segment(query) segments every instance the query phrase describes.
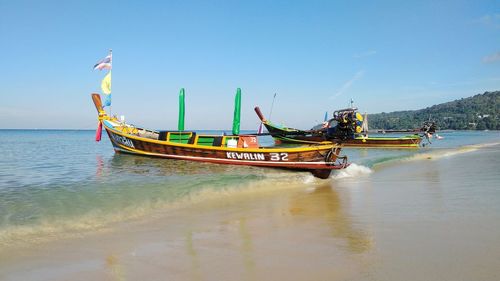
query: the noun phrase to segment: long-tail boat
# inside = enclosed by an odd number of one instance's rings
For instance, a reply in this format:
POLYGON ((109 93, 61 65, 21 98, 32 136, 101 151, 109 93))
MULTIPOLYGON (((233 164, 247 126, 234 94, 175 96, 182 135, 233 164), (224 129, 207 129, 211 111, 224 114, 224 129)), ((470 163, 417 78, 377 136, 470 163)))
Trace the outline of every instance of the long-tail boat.
POLYGON ((314 144, 330 141, 338 143, 342 143, 345 147, 375 147, 398 148, 415 148, 419 147, 422 141, 422 137, 427 137, 435 131, 435 126, 431 128, 427 128, 426 132, 421 134, 417 133, 401 137, 378 137, 368 136, 367 131, 367 120, 358 112, 356 108, 350 108, 334 111, 333 118, 318 125, 309 130, 303 130, 277 125, 266 119, 262 113, 259 107, 255 107, 255 111, 269 133, 277 143, 291 143, 314 144))
POLYGON ((221 164, 240 165, 279 168, 310 172, 317 178, 327 179, 333 170, 346 168, 348 165, 346 156, 340 156, 341 145, 329 142, 306 146, 290 148, 259 147, 257 135, 215 135, 201 134, 191 131, 165 131, 151 130, 134 126, 114 117, 108 115, 103 109, 100 94, 92 94, 92 98, 98 113, 99 126, 96 135, 96 141, 100 136, 103 126, 112 144, 115 152, 182 160, 206 162, 221 164))

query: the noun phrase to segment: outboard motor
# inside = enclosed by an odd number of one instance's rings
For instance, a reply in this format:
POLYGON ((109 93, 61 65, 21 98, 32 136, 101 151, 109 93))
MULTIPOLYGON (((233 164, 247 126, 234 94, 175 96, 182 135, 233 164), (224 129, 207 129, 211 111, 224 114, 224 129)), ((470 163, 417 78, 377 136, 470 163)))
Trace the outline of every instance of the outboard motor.
MULTIPOLYGON (((430 144, 432 143, 431 140, 433 136, 436 132, 437 128, 436 122, 428 120, 430 121, 425 121, 420 129, 421 134, 425 137, 428 143, 430 144)), ((421 144, 424 146, 425 146, 425 144, 421 144)))
POLYGON ((436 133, 437 127, 436 123, 433 121, 425 121, 422 126, 420 130, 420 131, 424 133, 431 134, 431 135, 436 133))
POLYGON ((356 138, 355 137, 356 134, 361 133, 362 127, 363 117, 358 113, 356 108, 348 108, 350 109, 345 109, 334 112, 333 118, 329 122, 329 126, 327 130, 327 139, 338 139, 343 140, 356 138))

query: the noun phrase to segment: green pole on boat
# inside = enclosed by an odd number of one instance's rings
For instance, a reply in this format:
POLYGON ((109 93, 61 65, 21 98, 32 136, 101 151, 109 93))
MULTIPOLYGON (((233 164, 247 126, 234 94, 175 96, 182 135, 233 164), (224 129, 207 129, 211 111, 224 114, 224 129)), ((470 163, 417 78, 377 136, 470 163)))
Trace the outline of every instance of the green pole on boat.
POLYGON ((237 88, 237 90, 235 98, 235 105, 234 112, 233 123, 232 134, 234 135, 238 135, 240 131, 240 125, 241 105, 241 89, 239 88, 237 88))
POLYGON ((179 112, 178 125, 178 129, 179 131, 183 131, 184 129, 185 109, 185 92, 184 88, 181 88, 179 95, 179 112))

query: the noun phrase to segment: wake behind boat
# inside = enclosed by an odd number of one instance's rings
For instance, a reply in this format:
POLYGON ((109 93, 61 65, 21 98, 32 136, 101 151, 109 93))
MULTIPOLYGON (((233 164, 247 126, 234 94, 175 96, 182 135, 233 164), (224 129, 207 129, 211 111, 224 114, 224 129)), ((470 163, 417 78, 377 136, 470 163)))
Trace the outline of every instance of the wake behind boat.
MULTIPOLYGON (((92 98, 98 113, 99 127, 103 126, 107 133, 115 151, 139 155, 159 157, 182 160, 206 162, 222 164, 256 166, 263 167, 280 168, 301 171, 309 171, 316 177, 324 179, 328 178, 332 170, 346 168, 348 165, 346 156, 340 156, 341 146, 330 142, 302 147, 288 148, 267 148, 259 146, 257 135, 237 135, 223 136, 200 134, 190 131, 160 131, 141 128, 123 122, 117 118, 109 116, 103 109, 100 94, 92 94, 92 98)), ((100 129, 96 137, 100 136, 100 129)))

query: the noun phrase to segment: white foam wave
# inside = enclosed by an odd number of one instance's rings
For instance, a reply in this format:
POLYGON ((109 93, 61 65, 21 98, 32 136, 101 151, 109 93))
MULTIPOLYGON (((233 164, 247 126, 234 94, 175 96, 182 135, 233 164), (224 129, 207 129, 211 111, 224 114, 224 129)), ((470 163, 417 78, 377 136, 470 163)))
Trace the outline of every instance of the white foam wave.
POLYGON ((372 171, 371 169, 365 166, 352 163, 346 168, 342 170, 336 172, 332 177, 333 179, 337 179, 352 178, 366 176, 373 172, 372 171))
POLYGON ((493 146, 497 146, 500 145, 500 142, 493 142, 491 143, 487 143, 472 145, 469 146, 479 148, 484 148, 493 146))
POLYGON ((271 192, 279 192, 283 190, 303 188, 304 184, 313 185, 317 183, 313 177, 305 173, 281 173, 269 173, 262 179, 240 184, 238 187, 220 188, 216 186, 204 188, 173 201, 169 200, 162 200, 146 201, 131 205, 123 209, 109 212, 95 210, 77 217, 56 219, 43 221, 38 224, 22 226, 8 226, 0 230, 0 252, 7 250, 7 246, 27 246, 52 240, 74 237, 79 237, 88 233, 112 230, 115 223, 127 221, 144 221, 145 219, 163 215, 169 211, 204 202, 215 200, 237 200, 271 192))
POLYGON ((403 162, 409 162, 425 160, 431 160, 431 161, 449 157, 451 157, 480 150, 481 149, 487 148, 500 145, 500 142, 493 143, 478 144, 462 146, 457 148, 445 149, 436 149, 428 152, 418 153, 409 157, 393 159, 388 161, 377 163, 371 168, 375 169, 379 169, 381 167, 388 166, 403 162))
POLYGON ((308 174, 304 176, 302 180, 304 184, 312 184, 316 182, 317 182, 318 179, 311 175, 312 174, 308 174))
POLYGON ((495 146, 499 145, 500 143, 486 143, 482 144, 478 144, 462 146, 457 148, 451 149, 446 149, 438 150, 431 152, 418 154, 407 160, 420 160, 425 159, 430 160, 434 160, 442 158, 450 157, 466 153, 473 152, 478 150, 495 146))

